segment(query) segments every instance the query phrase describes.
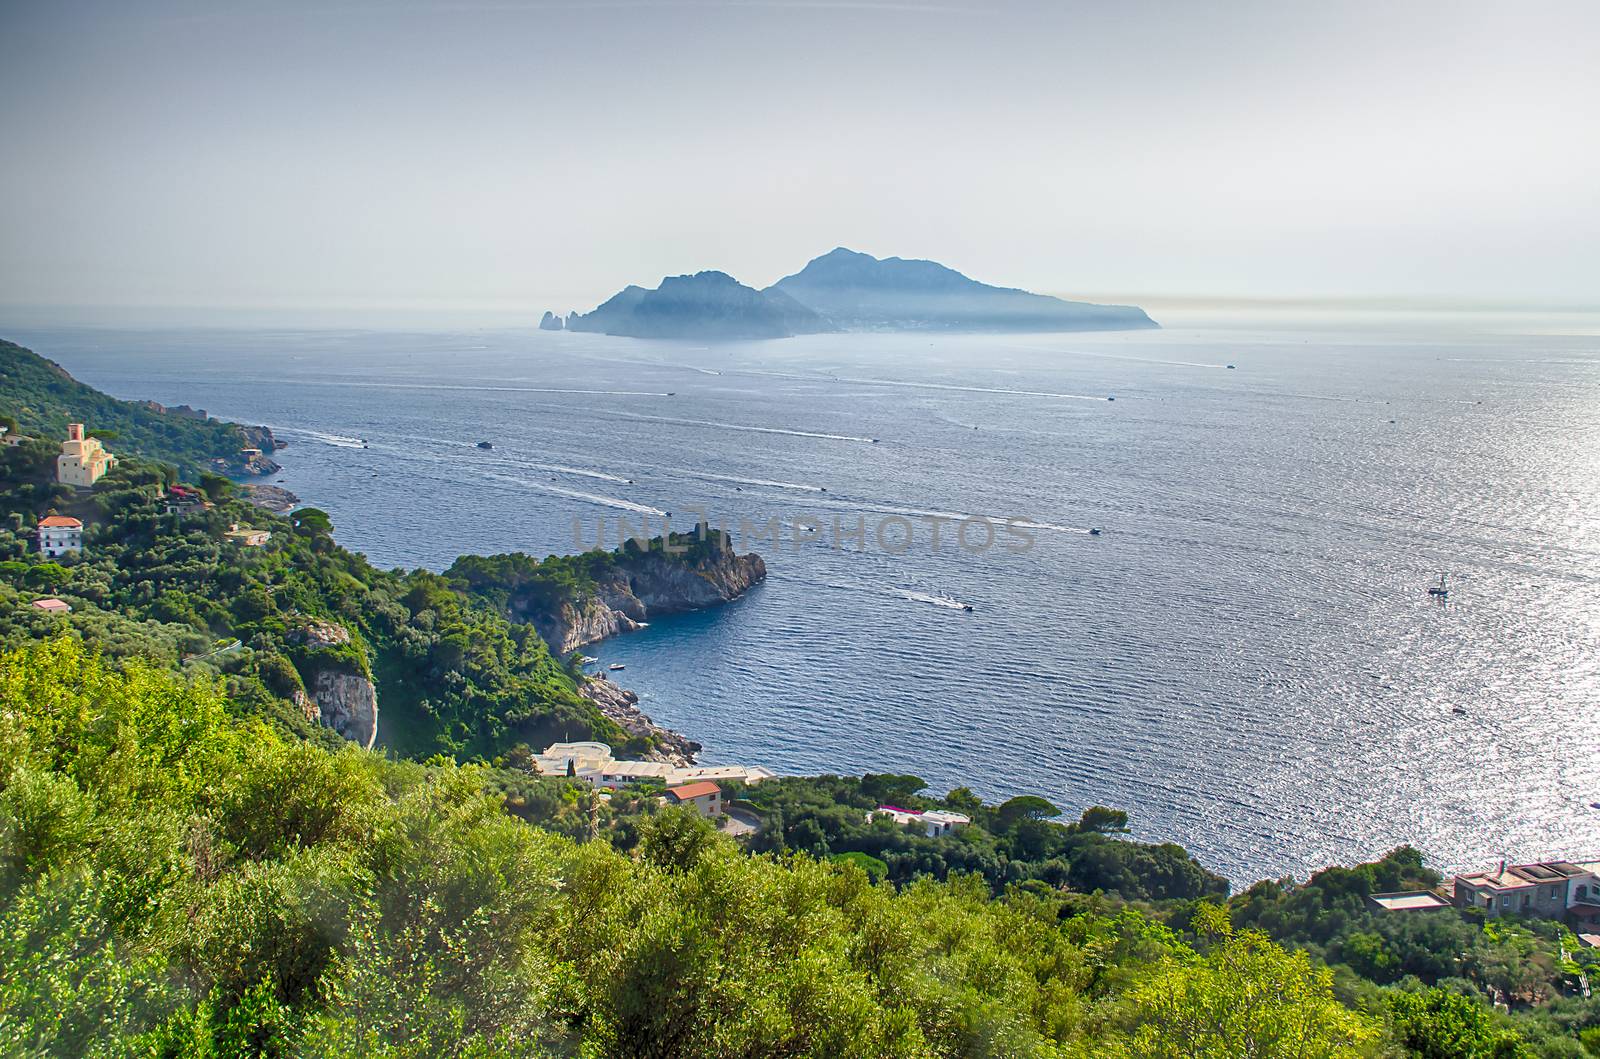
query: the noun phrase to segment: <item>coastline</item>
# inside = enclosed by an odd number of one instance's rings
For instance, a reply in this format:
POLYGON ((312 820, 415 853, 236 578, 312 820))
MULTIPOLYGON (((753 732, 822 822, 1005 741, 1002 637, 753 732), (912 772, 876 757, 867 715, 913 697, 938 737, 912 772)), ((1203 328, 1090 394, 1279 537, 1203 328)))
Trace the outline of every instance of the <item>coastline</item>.
POLYGON ((703 745, 676 731, 657 724, 638 707, 639 697, 635 692, 617 685, 603 674, 588 674, 579 688, 579 694, 596 705, 603 715, 619 724, 630 735, 648 738, 654 748, 643 756, 645 760, 657 761, 684 767, 696 764, 696 755, 703 745))

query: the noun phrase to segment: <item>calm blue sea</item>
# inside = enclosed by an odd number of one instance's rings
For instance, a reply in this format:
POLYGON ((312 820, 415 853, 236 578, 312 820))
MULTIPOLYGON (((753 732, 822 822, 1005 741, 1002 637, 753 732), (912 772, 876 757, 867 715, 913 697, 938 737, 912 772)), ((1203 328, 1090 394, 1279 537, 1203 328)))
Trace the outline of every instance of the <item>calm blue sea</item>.
POLYGON ((598 520, 637 520, 700 507, 729 528, 778 520, 781 542, 746 541, 767 557, 770 581, 734 606, 656 623, 597 648, 656 719, 705 743, 705 760, 761 763, 785 772, 912 771, 940 790, 964 783, 988 798, 1039 793, 1073 813, 1094 802, 1129 808, 1140 837, 1178 840, 1236 880, 1300 872, 1412 842, 1443 867, 1549 854, 1600 856, 1600 656, 1600 328, 1593 319, 1490 318, 1278 319, 1196 321, 1157 332, 1072 336, 826 336, 715 346, 506 330, 453 332, 10 330, 11 336, 114 395, 193 405, 280 432, 284 485, 331 513, 342 541, 383 565, 443 568, 459 553, 574 551, 574 519, 592 544, 598 520), (1005 532, 985 551, 982 524, 971 521, 964 550, 947 520, 935 549, 929 515, 1022 519, 1031 548, 1005 532), (1451 579, 1448 605, 1425 594, 1443 571, 1451 579), (865 523, 865 547, 834 533, 865 523))

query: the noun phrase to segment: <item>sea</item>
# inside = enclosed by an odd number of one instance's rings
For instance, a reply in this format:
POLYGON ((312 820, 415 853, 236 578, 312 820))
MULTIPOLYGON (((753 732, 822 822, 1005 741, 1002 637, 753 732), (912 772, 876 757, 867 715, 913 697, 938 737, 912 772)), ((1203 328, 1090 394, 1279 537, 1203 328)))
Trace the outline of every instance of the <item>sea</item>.
POLYGON ((1309 313, 1173 313, 1161 331, 1051 335, 826 335, 750 343, 657 342, 527 329, 10 328, 3 332, 113 395, 200 407, 217 417, 269 425, 286 442, 278 482, 331 515, 340 541, 385 567, 445 569, 459 553, 567 553, 709 518, 766 559, 769 579, 734 604, 652 623, 589 649, 655 720, 704 743, 703 761, 765 765, 786 774, 911 772, 937 793, 964 785, 988 800, 1039 794, 1073 817, 1094 803, 1128 809, 1137 838, 1178 842, 1237 883, 1371 858, 1409 842, 1442 869, 1489 865, 1501 858, 1600 858, 1600 316, 1577 314, 1309 313))

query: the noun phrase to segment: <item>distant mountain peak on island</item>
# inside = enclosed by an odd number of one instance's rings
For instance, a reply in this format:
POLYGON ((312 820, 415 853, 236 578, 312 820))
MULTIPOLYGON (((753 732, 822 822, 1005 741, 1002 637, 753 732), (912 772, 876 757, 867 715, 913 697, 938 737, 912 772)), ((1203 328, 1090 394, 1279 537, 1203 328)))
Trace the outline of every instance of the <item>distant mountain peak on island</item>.
MULTIPOLYGON (((566 330, 645 338, 714 339, 762 339, 834 331, 1052 332, 1157 328, 1141 308, 1077 302, 982 283, 934 261, 882 258, 839 247, 812 260, 800 271, 761 291, 743 284, 726 273, 713 270, 664 278, 653 291, 631 284, 587 314, 574 314, 565 321, 566 330)), ((554 330, 554 319, 540 325, 554 330)))
POLYGON ((567 330, 650 338, 713 338, 730 339, 773 338, 832 330, 827 321, 783 292, 760 291, 742 284, 724 272, 710 270, 688 275, 666 277, 654 291, 630 285, 588 314, 571 316, 566 323, 567 330))
POLYGON ((1159 326, 1140 308, 1069 301, 1022 290, 987 285, 937 262, 893 257, 880 259, 841 246, 810 261, 801 271, 780 280, 766 290, 785 293, 847 330, 890 331, 1065 331, 1151 328, 1159 326))

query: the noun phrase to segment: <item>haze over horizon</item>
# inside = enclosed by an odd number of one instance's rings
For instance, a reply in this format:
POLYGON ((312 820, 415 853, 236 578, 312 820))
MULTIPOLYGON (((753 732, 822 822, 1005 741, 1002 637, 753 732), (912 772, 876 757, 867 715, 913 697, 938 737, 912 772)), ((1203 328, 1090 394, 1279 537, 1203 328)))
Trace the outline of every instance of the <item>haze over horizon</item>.
POLYGON ((1592 134, 1600 92, 1600 6, 1568 0, 1521 5, 1362 2, 1311 8, 1236 1, 1213 6, 826 2, 254 4, 159 1, 138 8, 106 3, 0 4, 0 126, 9 148, 0 186, 0 309, 51 308, 62 321, 177 306, 200 309, 521 312, 587 310, 622 286, 712 267, 763 287, 838 244, 881 256, 930 257, 986 282, 1062 295, 1160 300, 1160 296, 1600 307, 1600 139, 1592 134))

